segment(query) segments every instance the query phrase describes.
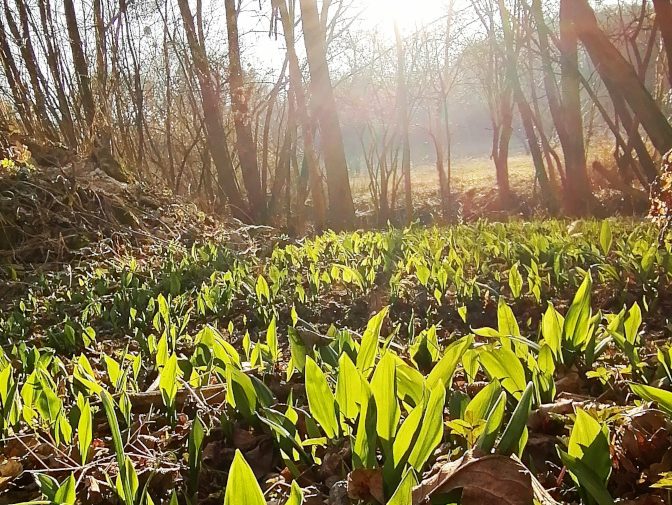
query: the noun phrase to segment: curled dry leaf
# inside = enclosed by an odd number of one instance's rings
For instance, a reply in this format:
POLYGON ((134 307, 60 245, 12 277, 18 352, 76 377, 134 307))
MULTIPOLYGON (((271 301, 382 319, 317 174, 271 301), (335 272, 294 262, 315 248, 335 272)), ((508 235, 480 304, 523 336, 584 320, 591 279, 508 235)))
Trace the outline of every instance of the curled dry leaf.
POLYGON ((413 490, 413 505, 422 505, 430 503, 433 497, 449 493, 455 490, 462 489, 461 505, 532 505, 534 498, 534 490, 531 476, 528 470, 519 462, 507 457, 499 455, 492 455, 476 458, 469 452, 462 458, 456 461, 443 464, 436 472, 425 480, 413 490))
POLYGON ((385 503, 383 487, 383 478, 381 469, 356 469, 348 474, 347 483, 347 491, 348 497, 354 500, 360 500, 365 502, 369 502, 373 499, 381 504, 385 503))

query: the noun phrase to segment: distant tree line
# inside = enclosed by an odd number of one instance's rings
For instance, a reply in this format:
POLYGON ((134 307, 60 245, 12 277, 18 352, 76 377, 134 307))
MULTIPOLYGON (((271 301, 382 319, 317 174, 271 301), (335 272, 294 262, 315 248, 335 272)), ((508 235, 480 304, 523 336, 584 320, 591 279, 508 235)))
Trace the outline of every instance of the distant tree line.
POLYGON ((113 160, 110 176, 163 185, 214 210, 226 210, 244 222, 280 225, 300 231, 308 224, 339 229, 353 226, 356 220, 345 144, 355 139, 369 178, 369 188, 378 221, 383 224, 401 208, 404 221, 413 219, 411 135, 425 136, 434 153, 442 214, 449 220, 453 212, 452 143, 460 95, 478 93, 489 110, 492 157, 502 209, 511 205, 515 198, 509 180, 509 153, 517 124, 532 160, 541 199, 551 213, 590 214, 599 206, 591 187, 591 172, 631 198, 643 198, 658 173, 660 156, 672 148, 672 69, 672 0, 629 1, 593 6, 586 0, 469 0, 467 7, 449 0, 443 17, 410 33, 395 25, 392 38, 357 28, 357 17, 347 0, 265 0, 249 4, 231 0, 210 4, 200 0, 2 0, 0 23, 0 135, 6 144, 25 142, 42 162, 57 164, 88 156, 99 162, 113 160), (256 9, 268 19, 268 34, 284 49, 284 62, 275 74, 263 74, 263 68, 245 65, 241 18, 241 8, 256 9), (599 159, 590 168, 587 150, 597 137, 612 143, 613 167, 599 159))

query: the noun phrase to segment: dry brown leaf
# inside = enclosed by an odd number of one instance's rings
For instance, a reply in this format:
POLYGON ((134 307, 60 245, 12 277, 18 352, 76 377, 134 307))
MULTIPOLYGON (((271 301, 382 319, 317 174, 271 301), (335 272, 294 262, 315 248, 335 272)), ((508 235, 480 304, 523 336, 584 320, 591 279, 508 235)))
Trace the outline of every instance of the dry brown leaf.
POLYGON ((446 463, 439 468, 438 472, 426 479, 413 490, 413 505, 419 505, 429 503, 434 496, 446 494, 458 489, 462 489, 461 505, 532 505, 534 497, 534 491, 530 473, 522 464, 508 457, 497 455, 492 455, 474 459, 473 454, 469 453, 461 459, 453 462, 446 463))
POLYGON ((360 500, 365 502, 369 502, 373 499, 380 503, 385 503, 383 487, 383 478, 381 469, 356 469, 348 474, 347 483, 347 491, 348 497, 354 500, 360 500))
POLYGON ((0 463, 0 490, 5 489, 8 484, 22 473, 23 467, 20 462, 14 459, 8 459, 0 463))

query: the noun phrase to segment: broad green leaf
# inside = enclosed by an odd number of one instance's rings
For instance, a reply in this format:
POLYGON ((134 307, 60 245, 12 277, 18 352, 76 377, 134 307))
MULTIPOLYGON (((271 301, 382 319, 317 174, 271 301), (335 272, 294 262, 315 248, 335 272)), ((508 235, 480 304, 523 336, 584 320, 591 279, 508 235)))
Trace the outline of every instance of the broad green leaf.
POLYGON ((522 393, 526 386, 525 372, 522 364, 514 352, 509 349, 503 347, 501 348, 482 352, 479 358, 482 365, 489 376, 500 381, 502 386, 512 395, 517 399, 521 398, 522 393))
POLYGON ((591 468, 597 477, 600 478, 601 482, 606 484, 611 472, 611 458, 609 444, 609 438, 606 424, 603 426, 595 419, 582 409, 577 409, 575 422, 571 432, 568 444, 568 454, 573 457, 578 459, 591 468))
POLYGON ((606 486, 595 473, 593 469, 578 458, 574 457, 559 449, 557 449, 563 464, 567 467, 572 478, 596 501, 598 505, 614 505, 614 501, 609 492, 606 486))
POLYGON ((426 387, 432 391, 437 384, 441 384, 445 387, 449 387, 452 382, 453 377, 464 352, 473 344, 473 336, 469 335, 450 345, 446 350, 444 355, 435 366, 426 379, 426 387))
POLYGON ((304 501, 304 497, 303 492, 301 488, 296 481, 293 481, 291 486, 289 499, 284 505, 303 505, 304 501))
POLYGON ((387 505, 408 505, 413 503, 413 488, 416 486, 417 482, 412 469, 408 468, 405 472, 399 485, 390 499, 387 503, 387 505))
POLYGON ((638 396, 647 401, 656 402, 661 410, 665 411, 670 416, 672 416, 672 392, 650 386, 639 384, 630 384, 630 389, 638 396))
POLYGON ((490 453, 495 445, 496 439, 503 422, 506 406, 506 393, 502 391, 489 413, 482 433, 477 443, 478 448, 485 453, 490 453))
POLYGON ((464 418, 466 421, 473 425, 486 418, 490 410, 500 395, 501 389, 499 382, 495 380, 486 386, 474 396, 465 409, 464 418))
POLYGON ((363 380, 362 387, 363 402, 359 417, 355 441, 353 447, 353 468, 374 468, 376 465, 376 451, 377 441, 376 430, 377 424, 376 417, 376 405, 368 383, 363 380))
POLYGON ((566 315, 563 328, 563 341, 571 343, 573 348, 580 348, 583 343, 587 340, 591 316, 591 301, 592 279, 589 272, 588 272, 576 293, 566 315))
POLYGON ((259 302, 262 302, 262 298, 266 298, 266 301, 270 301, 270 290, 267 282, 263 275, 259 275, 256 282, 255 291, 259 302))
POLYGON ((201 466, 202 454, 202 446, 205 435, 205 431, 204 426, 198 414, 192 423, 188 439, 188 467, 189 475, 188 488, 193 497, 197 491, 199 474, 201 466))
POLYGON ((516 299, 520 297, 523 285, 523 280, 522 276, 519 271, 519 263, 515 263, 511 268, 509 272, 508 282, 513 296, 516 299))
POLYGON ((558 359, 562 360, 562 330, 564 323, 564 318, 549 301, 547 309, 544 314, 542 320, 542 336, 551 349, 554 355, 558 359))
POLYGON ((636 301, 627 312, 624 322, 623 321, 626 339, 633 347, 637 341, 642 320, 642 313, 639 305, 636 301))
POLYGON ((266 331, 266 342, 270 350, 272 362, 277 364, 279 357, 279 351, 277 335, 276 320, 274 315, 266 331))
POLYGON ((532 381, 527 385, 504 431, 497 447, 497 453, 505 455, 510 455, 516 452, 520 455, 527 439, 527 423, 532 406, 534 387, 532 381))
POLYGON ((437 384, 431 392, 423 420, 420 432, 409 457, 409 463, 416 471, 421 472, 425 464, 443 438, 444 428, 443 417, 446 393, 445 387, 441 384, 437 384))
POLYGON ((384 443, 392 444, 394 438, 401 414, 397 397, 396 370, 394 359, 389 351, 382 358, 376 368, 371 383, 371 390, 375 400, 377 416, 377 434, 384 443))
POLYGON ((161 392, 164 403, 168 408, 173 409, 175 399, 178 389, 178 374, 179 370, 177 364, 177 356, 173 352, 167 360, 164 366, 160 372, 159 388, 161 392))
POLYGON ((339 360, 339 364, 335 398, 341 413, 348 419, 355 420, 359 414, 360 406, 362 402, 361 392, 362 384, 362 378, 360 373, 350 358, 347 353, 343 353, 339 360))
POLYGON ((361 371, 365 378, 368 378, 372 371, 378 351, 380 334, 383 322, 389 311, 389 307, 385 307, 368 321, 367 326, 362 337, 361 346, 358 353, 356 362, 357 368, 361 371))
POLYGON ((396 435, 393 445, 393 459, 394 467, 398 468, 401 463, 405 462, 406 458, 410 453, 414 446, 417 434, 422 422, 425 408, 424 402, 422 403, 411 410, 411 411, 403 422, 396 435))
POLYGON ((54 503, 58 505, 74 505, 76 501, 76 482, 73 474, 70 475, 59 487, 56 491, 54 497, 54 503))
POLYGON ((78 438, 78 447, 80 455, 80 460, 83 465, 86 464, 93 436, 93 429, 92 425, 93 421, 90 403, 87 399, 84 403, 80 413, 77 432, 78 438))
POLYGON ((339 431, 338 422, 336 416, 334 396, 327 382, 327 378, 317 364, 311 357, 307 357, 305 370, 306 378, 306 391, 310 412, 313 417, 320 425, 329 439, 333 439, 337 437, 339 431))
POLYGON ((611 248, 612 244, 612 232, 610 224, 607 220, 603 220, 601 225, 600 232, 600 236, 599 238, 602 251, 606 256, 608 254, 611 248))
POLYGON ((253 472, 240 451, 236 450, 235 456, 228 475, 224 501, 224 505, 266 505, 266 500, 253 472))

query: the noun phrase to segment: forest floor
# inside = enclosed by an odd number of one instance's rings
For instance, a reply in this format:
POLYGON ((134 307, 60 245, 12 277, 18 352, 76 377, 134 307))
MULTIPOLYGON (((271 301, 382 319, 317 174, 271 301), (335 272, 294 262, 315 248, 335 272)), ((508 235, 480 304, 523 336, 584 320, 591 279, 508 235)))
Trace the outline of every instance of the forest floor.
MULTIPOLYGON (((22 197, 1 200, 3 220, 0 314, 0 503, 238 504, 314 505, 459 503, 473 505, 487 495, 508 505, 583 503, 669 504, 672 476, 671 246, 659 246, 655 226, 638 218, 614 218, 604 221, 524 220, 325 234, 293 240, 265 227, 232 228, 161 192, 95 184, 73 186, 55 172, 48 188, 38 188, 25 173, 1 181, 0 193, 22 197)), ((488 178, 484 169, 475 166, 465 185, 488 178)))

